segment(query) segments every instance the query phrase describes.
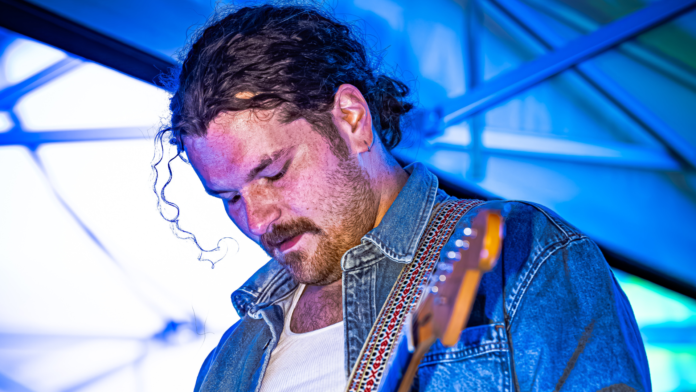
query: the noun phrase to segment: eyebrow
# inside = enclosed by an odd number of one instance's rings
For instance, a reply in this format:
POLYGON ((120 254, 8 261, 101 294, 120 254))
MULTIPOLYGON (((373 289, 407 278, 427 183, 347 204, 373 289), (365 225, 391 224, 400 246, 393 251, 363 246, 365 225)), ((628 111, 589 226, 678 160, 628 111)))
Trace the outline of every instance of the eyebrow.
POLYGON ((250 170, 249 174, 247 176, 246 181, 248 182, 254 179, 259 173, 265 169, 274 162, 284 155, 286 155, 291 148, 292 147, 287 147, 276 151, 271 154, 271 156, 264 156, 261 161, 257 166, 250 170))
MULTIPOLYGON (((284 155, 286 155, 293 147, 287 147, 281 149, 274 152, 269 156, 267 155, 263 157, 258 165, 251 169, 246 178, 247 183, 248 182, 254 179, 258 174, 284 155)), ((212 196, 218 197, 220 193, 224 193, 226 191, 215 191, 211 189, 204 185, 205 192, 212 196)))

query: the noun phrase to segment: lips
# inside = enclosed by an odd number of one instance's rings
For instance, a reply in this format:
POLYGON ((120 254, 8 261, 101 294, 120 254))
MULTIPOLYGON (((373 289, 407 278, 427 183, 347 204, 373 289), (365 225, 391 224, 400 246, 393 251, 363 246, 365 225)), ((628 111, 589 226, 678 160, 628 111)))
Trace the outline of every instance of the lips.
POLYGON ((316 224, 309 219, 303 217, 291 221, 275 224, 270 231, 262 235, 259 242, 269 255, 274 255, 276 251, 282 253, 290 249, 297 244, 305 234, 322 235, 322 230, 316 224))
POLYGON ((292 247, 299 242, 299 240, 303 237, 304 233, 303 233, 288 239, 279 244, 278 247, 279 251, 284 252, 292 247))

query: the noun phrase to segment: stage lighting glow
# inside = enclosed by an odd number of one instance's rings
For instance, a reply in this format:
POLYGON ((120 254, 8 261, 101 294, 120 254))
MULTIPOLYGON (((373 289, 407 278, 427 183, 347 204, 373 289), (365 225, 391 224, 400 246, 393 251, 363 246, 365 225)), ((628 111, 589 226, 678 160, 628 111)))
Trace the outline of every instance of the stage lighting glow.
POLYGON ((464 147, 469 145, 471 142, 471 135, 469 127, 469 123, 466 122, 452 126, 446 128, 441 136, 429 140, 430 143, 441 143, 455 145, 464 147))
POLYGON ((354 5, 358 8, 373 12, 385 20, 389 24, 391 28, 397 31, 402 31, 404 26, 404 8, 392 1, 388 0, 355 0, 354 5))
POLYGON ((447 97, 455 97, 463 95, 465 91, 464 61, 461 49, 462 43, 458 34, 451 28, 442 24, 417 20, 412 23, 408 31, 414 51, 420 59, 419 68, 422 76, 440 85, 445 91, 447 97))
POLYGON ((485 130, 482 136, 482 142, 485 147, 495 149, 548 153, 568 155, 589 156, 616 157, 621 156, 621 152, 618 150, 595 145, 557 138, 518 134, 509 132, 501 132, 493 130, 485 130))

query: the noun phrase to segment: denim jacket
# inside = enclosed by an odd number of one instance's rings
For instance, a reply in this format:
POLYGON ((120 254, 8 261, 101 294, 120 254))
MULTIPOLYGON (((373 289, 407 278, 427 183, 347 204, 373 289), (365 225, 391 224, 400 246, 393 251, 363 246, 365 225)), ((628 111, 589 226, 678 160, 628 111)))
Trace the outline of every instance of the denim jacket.
MULTIPOLYGON (((568 391, 574 390, 651 391, 646 355, 631 307, 599 250, 590 239, 549 210, 529 202, 493 201, 475 207, 460 220, 459 225, 466 225, 481 207, 507 210, 506 232, 500 260, 492 271, 484 275, 466 328, 455 346, 446 348, 437 341, 421 362, 413 387, 417 391, 568 391)), ((410 178, 379 225, 364 236, 360 245, 349 250, 342 258, 343 307, 345 342, 345 376, 349 374, 385 300, 403 267, 411 263, 435 205, 449 198, 438 186, 438 179, 420 163, 407 167, 410 178)), ((297 284, 276 261, 271 260, 232 295, 232 303, 242 319, 227 331, 205 361, 196 382, 195 391, 258 391, 272 351, 278 342, 283 326, 283 310, 277 303, 296 288, 297 284)))

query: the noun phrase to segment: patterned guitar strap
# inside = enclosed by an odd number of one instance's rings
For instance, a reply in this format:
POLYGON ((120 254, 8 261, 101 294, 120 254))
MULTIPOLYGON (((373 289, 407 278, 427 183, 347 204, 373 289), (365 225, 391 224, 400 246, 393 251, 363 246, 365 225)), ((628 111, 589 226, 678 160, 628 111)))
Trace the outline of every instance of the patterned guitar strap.
POLYGON ((441 203, 433 214, 424 234, 421 238, 418 250, 412 262, 404 268, 392 289, 366 341, 350 376, 346 388, 346 392, 362 392, 377 391, 390 355, 395 348, 407 315, 413 311, 418 303, 423 293, 423 289, 436 265, 439 261, 440 252, 453 232, 458 221, 463 216, 472 208, 484 202, 477 200, 454 200, 441 203))

